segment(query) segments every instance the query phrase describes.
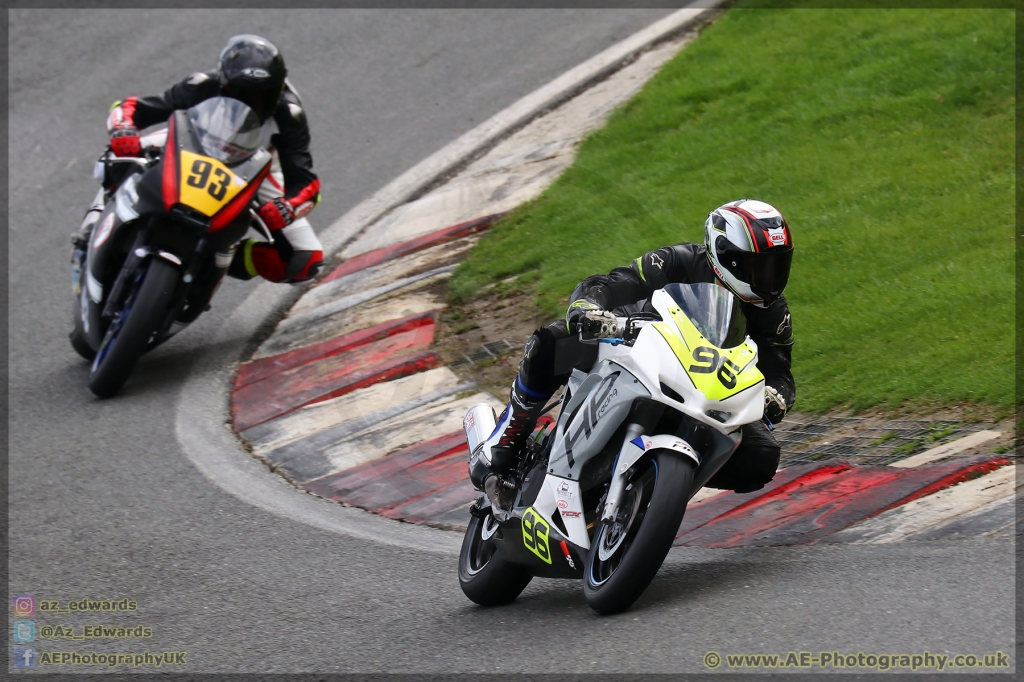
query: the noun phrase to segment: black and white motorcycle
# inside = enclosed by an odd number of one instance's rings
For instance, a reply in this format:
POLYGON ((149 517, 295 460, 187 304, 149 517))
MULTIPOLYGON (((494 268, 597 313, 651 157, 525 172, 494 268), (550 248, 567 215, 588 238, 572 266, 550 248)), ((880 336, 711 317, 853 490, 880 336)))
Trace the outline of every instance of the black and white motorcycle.
MULTIPOLYGON (((533 577, 583 578, 585 599, 595 611, 607 615, 625 610, 644 592, 663 563, 679 528, 689 499, 719 470, 740 444, 742 426, 762 419, 764 378, 757 368, 757 345, 744 334, 736 297, 716 284, 671 284, 653 294, 647 310, 620 319, 621 338, 599 339, 597 362, 588 373, 574 369, 560 400, 561 410, 552 432, 535 435, 516 474, 520 487, 510 508, 502 508, 483 494, 473 506, 459 561, 459 580, 465 594, 481 606, 513 602, 533 577)), ((471 457, 496 426, 492 407, 483 404, 472 407, 464 421, 471 457)))

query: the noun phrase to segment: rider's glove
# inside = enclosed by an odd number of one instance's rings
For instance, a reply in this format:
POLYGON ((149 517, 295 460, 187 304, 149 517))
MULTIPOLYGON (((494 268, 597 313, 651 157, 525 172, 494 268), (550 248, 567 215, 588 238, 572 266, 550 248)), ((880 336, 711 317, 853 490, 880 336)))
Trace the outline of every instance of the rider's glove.
POLYGON ((142 151, 140 137, 137 129, 133 127, 128 127, 110 131, 110 146, 115 155, 119 157, 140 156, 142 151))
POLYGON ((258 212, 260 217, 270 230, 279 230, 291 224, 297 217, 295 211, 287 201, 279 197, 267 202, 260 207, 258 212))
POLYGON ((617 317, 612 313, 604 310, 594 303, 583 299, 572 302, 566 314, 567 330, 571 333, 582 333, 585 339, 617 337, 619 333, 617 317))
POLYGON ((115 155, 119 157, 140 156, 142 152, 140 136, 133 120, 133 116, 135 104, 135 97, 123 102, 115 102, 111 109, 107 122, 107 127, 110 138, 110 146, 115 155))
POLYGON ((613 313, 601 310, 599 311, 587 311, 582 322, 582 330, 584 338, 588 339, 597 338, 615 338, 619 336, 618 319, 613 313))
POLYGON ((764 415, 774 424, 782 420, 788 409, 785 397, 775 388, 769 385, 765 385, 765 392, 764 415))

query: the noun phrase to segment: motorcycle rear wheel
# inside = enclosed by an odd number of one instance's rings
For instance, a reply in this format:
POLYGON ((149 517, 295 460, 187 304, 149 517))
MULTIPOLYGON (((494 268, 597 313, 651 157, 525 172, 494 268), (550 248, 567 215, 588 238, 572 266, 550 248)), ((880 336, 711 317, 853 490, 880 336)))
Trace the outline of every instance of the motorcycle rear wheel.
POLYGON ((100 398, 110 397, 117 393, 124 385, 139 359, 146 350, 151 337, 166 314, 180 273, 173 265, 161 259, 152 259, 136 290, 129 298, 108 331, 94 361, 88 388, 100 398))
POLYGON ((488 515, 484 518, 472 516, 465 535, 459 559, 459 580, 462 590, 470 600, 482 606, 497 606, 513 602, 531 581, 532 576, 525 568, 505 561, 498 551, 492 538, 495 531, 493 517, 488 515), (490 536, 484 537, 489 532, 490 536))
POLYGON ((674 540, 684 514, 695 467, 693 462, 671 451, 657 450, 638 462, 635 472, 631 477, 620 508, 626 518, 615 524, 602 523, 595 534, 584 570, 584 596, 593 610, 604 615, 619 613, 630 607, 646 589, 660 568, 674 540))

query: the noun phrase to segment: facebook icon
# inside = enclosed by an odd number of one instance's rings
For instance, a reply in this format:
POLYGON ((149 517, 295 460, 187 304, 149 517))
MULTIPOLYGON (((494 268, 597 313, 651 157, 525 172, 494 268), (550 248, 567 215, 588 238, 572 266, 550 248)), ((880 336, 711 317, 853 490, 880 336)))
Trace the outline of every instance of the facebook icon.
POLYGON ((36 653, 33 647, 28 647, 14 646, 14 668, 32 668, 35 664, 36 653))

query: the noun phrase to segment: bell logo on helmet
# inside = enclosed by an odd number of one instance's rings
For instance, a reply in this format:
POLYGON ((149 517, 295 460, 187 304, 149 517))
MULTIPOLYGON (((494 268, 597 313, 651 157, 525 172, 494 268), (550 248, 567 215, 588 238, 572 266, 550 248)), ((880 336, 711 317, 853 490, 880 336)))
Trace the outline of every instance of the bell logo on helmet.
POLYGON ((784 228, 772 229, 770 227, 767 231, 770 246, 782 246, 786 244, 787 240, 784 228))

